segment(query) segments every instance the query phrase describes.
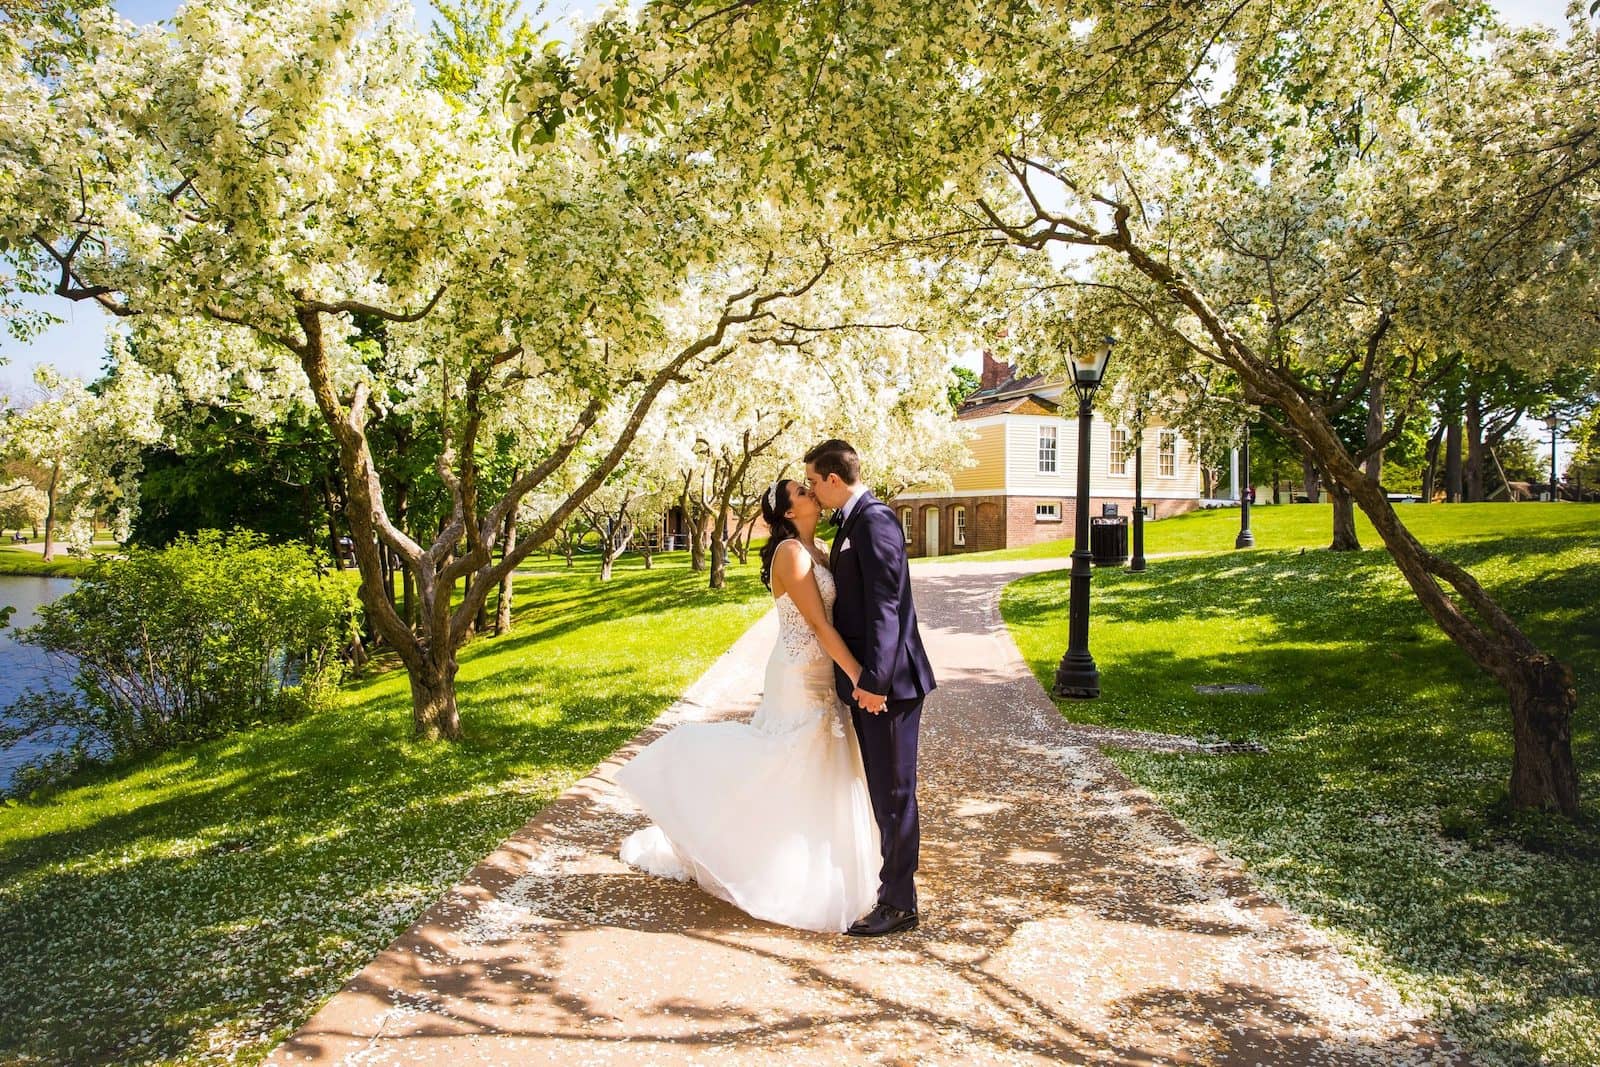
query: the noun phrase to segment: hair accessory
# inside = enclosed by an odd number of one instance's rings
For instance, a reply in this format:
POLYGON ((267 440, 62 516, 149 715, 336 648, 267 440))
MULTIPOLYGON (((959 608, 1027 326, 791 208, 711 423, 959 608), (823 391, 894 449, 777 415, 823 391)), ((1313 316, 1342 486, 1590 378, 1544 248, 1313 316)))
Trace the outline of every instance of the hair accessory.
POLYGON ((781 480, 773 482, 765 494, 766 506, 769 511, 776 511, 777 492, 781 484, 781 480))

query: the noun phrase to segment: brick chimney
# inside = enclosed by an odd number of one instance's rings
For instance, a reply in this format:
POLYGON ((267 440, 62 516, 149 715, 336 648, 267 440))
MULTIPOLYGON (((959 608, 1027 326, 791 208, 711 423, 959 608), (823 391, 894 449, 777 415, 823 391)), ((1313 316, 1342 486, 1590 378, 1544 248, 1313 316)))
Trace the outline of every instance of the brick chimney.
POLYGON ((983 364, 979 387, 984 390, 992 389, 1009 380, 1013 377, 1013 368, 1008 364, 999 362, 995 360, 990 350, 983 350, 983 364))

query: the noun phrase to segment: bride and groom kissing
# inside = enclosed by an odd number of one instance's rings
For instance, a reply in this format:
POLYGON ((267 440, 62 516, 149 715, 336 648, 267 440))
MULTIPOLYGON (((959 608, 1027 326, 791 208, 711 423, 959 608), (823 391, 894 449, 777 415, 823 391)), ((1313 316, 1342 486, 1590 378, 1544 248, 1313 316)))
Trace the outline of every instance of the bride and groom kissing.
POLYGON ((761 509, 771 537, 761 553, 762 578, 773 594, 780 632, 767 664, 762 699, 749 722, 684 723, 646 747, 615 775, 653 822, 621 843, 623 862, 652 874, 696 882, 706 891, 761 919, 808 930, 879 936, 913 928, 919 923, 914 878, 918 863, 919 829, 915 790, 918 738, 923 699, 936 685, 918 631, 900 521, 862 482, 860 457, 848 443, 832 438, 805 453, 805 480, 781 479, 765 491, 761 509), (825 508, 834 512, 835 536, 826 550, 815 536, 825 508))

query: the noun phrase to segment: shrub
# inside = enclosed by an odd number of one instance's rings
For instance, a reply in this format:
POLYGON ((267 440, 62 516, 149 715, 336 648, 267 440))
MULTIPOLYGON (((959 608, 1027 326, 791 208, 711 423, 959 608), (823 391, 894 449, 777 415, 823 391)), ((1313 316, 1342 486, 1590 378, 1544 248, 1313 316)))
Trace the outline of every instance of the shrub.
POLYGON ((126 560, 96 563, 69 593, 39 611, 39 622, 17 633, 17 638, 73 660, 72 692, 29 693, 12 705, 0 730, 0 747, 64 726, 75 738, 70 759, 57 755, 17 778, 17 788, 32 788, 94 758, 116 758, 219 735, 250 725, 296 717, 324 706, 339 673, 338 647, 351 629, 356 607, 351 587, 324 573, 315 555, 301 545, 272 545, 256 533, 204 531, 159 550, 133 549, 126 560))

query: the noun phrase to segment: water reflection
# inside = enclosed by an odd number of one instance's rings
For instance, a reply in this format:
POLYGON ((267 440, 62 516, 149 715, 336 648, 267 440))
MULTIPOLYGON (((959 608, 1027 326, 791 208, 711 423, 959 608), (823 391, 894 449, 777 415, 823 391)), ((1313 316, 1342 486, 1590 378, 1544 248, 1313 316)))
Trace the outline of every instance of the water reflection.
MULTIPOLYGON (((11 605, 17 609, 8 627, 0 633, 0 709, 7 707, 26 690, 43 688, 52 683, 59 688, 66 688, 72 667, 37 647, 18 643, 13 638, 12 629, 27 626, 36 620, 37 609, 69 591, 73 584, 72 579, 34 576, 0 576, 0 605, 11 605)), ((64 744, 66 738, 32 738, 7 750, 0 750, 0 789, 7 787, 16 768, 31 758, 64 744)))

